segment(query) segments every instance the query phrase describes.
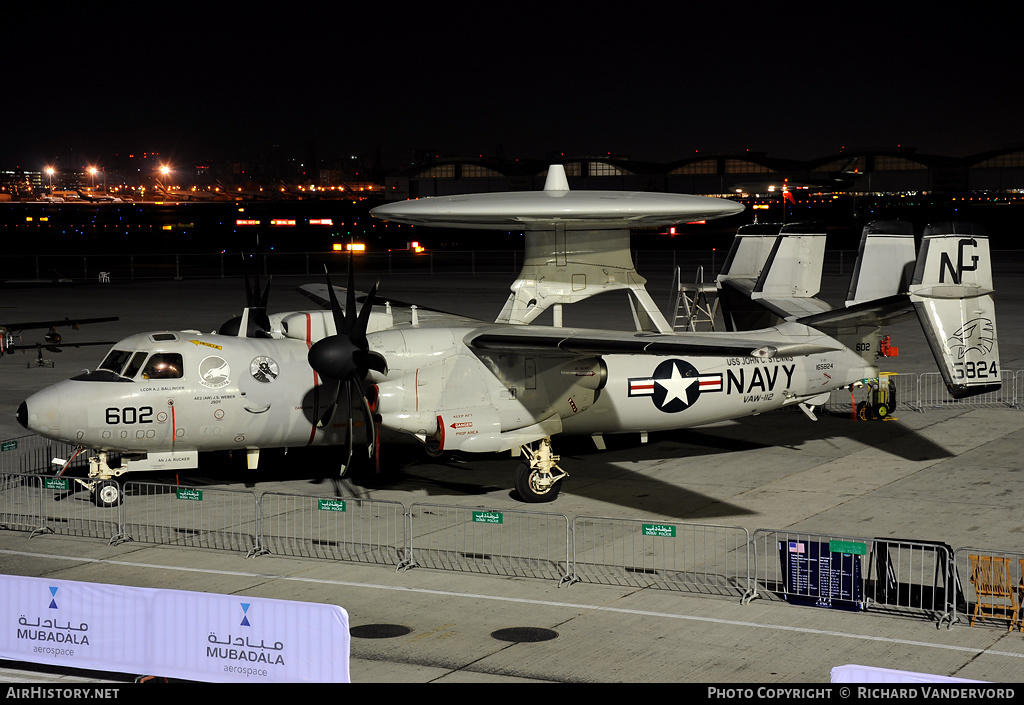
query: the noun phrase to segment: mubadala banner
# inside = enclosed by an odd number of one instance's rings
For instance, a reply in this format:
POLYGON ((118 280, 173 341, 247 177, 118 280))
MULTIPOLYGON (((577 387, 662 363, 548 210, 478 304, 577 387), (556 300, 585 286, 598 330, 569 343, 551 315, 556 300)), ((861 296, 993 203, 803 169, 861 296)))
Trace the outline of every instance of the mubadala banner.
POLYGON ((153 675, 209 682, 349 682, 349 635, 348 614, 342 607, 313 603, 11 576, 0 576, 0 621, 0 658, 61 665, 68 667, 153 675))

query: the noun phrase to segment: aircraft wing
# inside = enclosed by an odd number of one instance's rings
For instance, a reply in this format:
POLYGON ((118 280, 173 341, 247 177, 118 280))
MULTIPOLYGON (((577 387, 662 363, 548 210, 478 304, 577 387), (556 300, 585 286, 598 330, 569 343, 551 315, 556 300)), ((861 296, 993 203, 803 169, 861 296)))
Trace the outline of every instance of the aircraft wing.
MULTIPOLYGON (((416 304, 412 304, 387 297, 377 293, 374 306, 379 307, 389 304, 394 308, 410 309, 415 305, 420 323, 426 325, 448 325, 453 326, 466 325, 477 326, 481 324, 480 320, 416 304)), ((329 295, 326 284, 309 284, 297 287, 297 291, 320 307, 330 311, 331 305, 329 295)), ((343 287, 334 286, 339 301, 344 302, 348 291, 343 287)), ((356 291, 356 301, 361 307, 368 293, 356 291)))
POLYGON ((468 336, 464 342, 477 352, 583 355, 628 354, 638 355, 737 356, 769 357, 803 355, 828 352, 841 349, 836 343, 823 337, 816 337, 801 341, 747 337, 733 333, 724 334, 702 333, 658 334, 610 331, 515 326, 480 330, 468 336))
POLYGON ((22 331, 32 329, 52 328, 58 326, 69 326, 73 328, 78 329, 80 325, 115 321, 120 319, 116 317, 84 318, 73 319, 67 318, 60 320, 39 321, 12 323, 0 323, 0 328, 10 332, 22 331))

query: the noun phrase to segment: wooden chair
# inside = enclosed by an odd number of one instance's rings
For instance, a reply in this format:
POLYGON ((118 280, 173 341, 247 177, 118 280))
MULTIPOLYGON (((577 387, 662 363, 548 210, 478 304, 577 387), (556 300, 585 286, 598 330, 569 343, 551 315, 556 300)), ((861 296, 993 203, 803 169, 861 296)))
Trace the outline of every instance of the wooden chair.
POLYGON ((1007 619, 1009 623, 1008 631, 1013 629, 1020 619, 1020 605, 1017 589, 1010 577, 1010 558, 979 555, 969 555, 972 575, 971 580, 976 592, 976 599, 970 622, 973 627, 976 618, 988 618, 1007 619))

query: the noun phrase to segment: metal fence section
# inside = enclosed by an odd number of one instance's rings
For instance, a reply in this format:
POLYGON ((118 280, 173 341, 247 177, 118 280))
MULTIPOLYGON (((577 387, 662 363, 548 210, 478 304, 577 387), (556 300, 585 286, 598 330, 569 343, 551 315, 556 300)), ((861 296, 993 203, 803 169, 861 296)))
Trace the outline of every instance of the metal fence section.
POLYGON ((963 585, 962 601, 957 600, 957 613, 963 615, 971 626, 1004 627, 1024 631, 1024 612, 1020 609, 1024 595, 1024 552, 997 551, 987 548, 957 548, 954 554, 955 573, 968 576, 963 585))
POLYGON ((122 533, 116 538, 118 542, 130 541, 237 551, 251 553, 259 551, 258 532, 258 503, 254 493, 247 491, 187 487, 167 484, 129 482, 124 484, 124 499, 122 533))
MULTIPOLYGON (((921 407, 919 375, 912 373, 883 373, 882 379, 886 384, 891 383, 891 397, 889 401, 890 411, 898 413, 903 409, 910 409, 916 411, 924 411, 921 407)), ((852 392, 847 389, 833 390, 826 405, 826 410, 833 415, 846 415, 857 416, 859 405, 869 401, 871 396, 871 388, 867 386, 856 387, 852 392)))
POLYGON ((940 373, 936 372, 929 372, 920 374, 920 402, 923 407, 964 406, 987 407, 1006 407, 1017 408, 1016 383, 1015 372, 1003 370, 1000 374, 1001 387, 996 391, 956 400, 949 395, 940 373))
POLYGON ((0 528, 18 531, 36 531, 42 529, 39 486, 41 478, 37 475, 9 473, 0 473, 0 528))
POLYGON ((747 598, 751 585, 750 544, 748 532, 744 528, 736 527, 581 516, 574 518, 572 523, 574 576, 576 580, 595 583, 674 590, 703 594, 747 598))
POLYGON ((76 453, 78 445, 53 440, 32 434, 0 441, 0 472, 23 473, 43 473, 52 471, 52 459, 59 458, 66 460, 74 456, 69 469, 88 468, 87 453, 76 453))
POLYGON ((463 507, 417 503, 409 506, 409 558, 402 568, 423 567, 500 575, 555 579, 561 582, 571 581, 569 521, 564 515, 512 510, 463 507))
POLYGON ((868 609, 873 612, 924 615, 950 627, 955 622, 958 603, 963 608, 963 591, 950 546, 937 542, 884 538, 875 538, 871 546, 869 569, 865 575, 865 594, 868 609))
POLYGON ((783 600, 794 604, 929 617, 950 627, 955 620, 956 597, 962 593, 954 566, 952 550, 944 544, 900 539, 835 536, 763 529, 754 532, 755 566, 755 596, 783 600))
POLYGON ((395 565, 402 563, 406 554, 406 507, 400 502, 351 498, 330 498, 280 493, 263 493, 259 500, 260 510, 259 553, 395 565))
POLYGON ((40 528, 36 533, 41 532, 106 539, 111 540, 119 535, 122 523, 121 506, 105 507, 97 506, 93 501, 93 495, 88 489, 70 477, 36 476, 38 481, 40 528))
POLYGON ((121 522, 119 507, 98 507, 92 501, 92 493, 71 478, 42 476, 37 474, 1 473, 0 478, 0 528, 32 532, 32 536, 44 533, 110 539, 118 534, 121 522))

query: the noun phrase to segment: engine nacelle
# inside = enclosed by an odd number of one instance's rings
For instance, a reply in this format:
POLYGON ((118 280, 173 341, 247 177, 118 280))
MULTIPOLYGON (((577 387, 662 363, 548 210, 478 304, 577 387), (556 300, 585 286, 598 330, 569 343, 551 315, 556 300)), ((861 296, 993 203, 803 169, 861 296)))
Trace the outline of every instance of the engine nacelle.
POLYGON ((437 442, 442 449, 487 452, 507 450, 561 431, 561 420, 582 413, 594 403, 608 376, 601 358, 542 357, 521 353, 479 355, 461 343, 460 331, 424 328, 383 331, 369 336, 370 348, 381 353, 388 360, 388 374, 372 376, 379 389, 379 412, 385 427, 437 442))

